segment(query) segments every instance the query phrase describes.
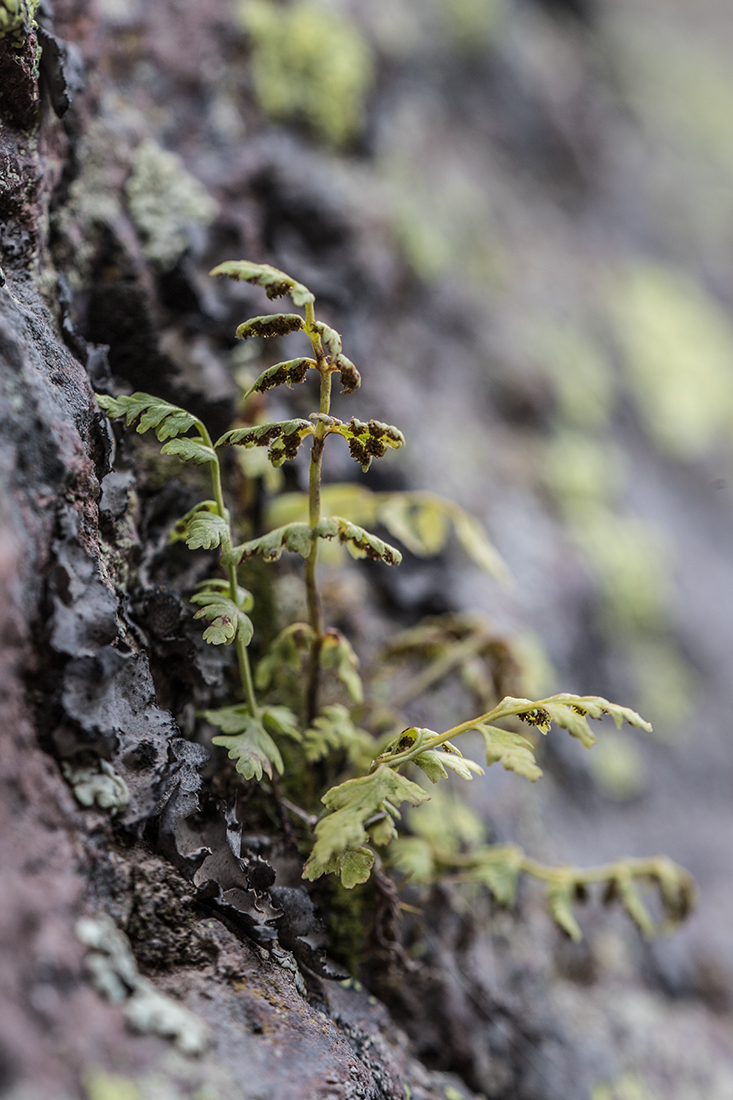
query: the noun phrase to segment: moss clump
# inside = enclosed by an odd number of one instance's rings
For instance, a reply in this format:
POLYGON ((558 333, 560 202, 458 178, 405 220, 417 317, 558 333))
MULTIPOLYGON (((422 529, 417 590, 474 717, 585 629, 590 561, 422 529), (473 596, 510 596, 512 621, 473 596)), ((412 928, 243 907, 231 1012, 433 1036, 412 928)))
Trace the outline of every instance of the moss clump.
POLYGON ((266 0, 243 0, 239 8, 240 23, 250 33, 252 44, 252 77, 256 95, 264 111, 274 119, 305 121, 320 139, 334 146, 343 146, 355 137, 362 123, 365 99, 374 72, 370 48, 356 26, 342 16, 326 10, 316 0, 298 0, 285 6, 266 0))

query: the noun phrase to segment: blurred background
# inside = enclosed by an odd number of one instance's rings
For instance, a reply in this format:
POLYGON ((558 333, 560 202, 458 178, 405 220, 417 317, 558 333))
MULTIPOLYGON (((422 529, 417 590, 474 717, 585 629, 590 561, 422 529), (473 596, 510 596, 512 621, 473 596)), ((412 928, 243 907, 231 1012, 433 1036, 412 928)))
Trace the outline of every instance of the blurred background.
MULTIPOLYGON (((514 577, 503 587, 454 549, 376 581, 388 614, 404 624, 448 610, 478 613, 521 654, 530 694, 567 690, 604 696, 638 709, 655 726, 652 734, 604 728, 592 753, 554 730, 545 749, 545 778, 535 789, 494 768, 471 789, 497 840, 516 840, 541 859, 582 864, 665 852, 692 871, 700 887, 699 910, 673 938, 643 947, 621 921, 591 913, 584 948, 557 948, 555 1007, 589 1043, 618 1052, 613 1066, 599 1057, 578 1094, 606 1100, 733 1097, 733 756, 733 315, 733 5, 723 0, 155 0, 99 0, 106 36, 87 47, 99 81, 99 109, 78 176, 58 217, 55 248, 75 253, 77 307, 88 338, 109 345, 112 372, 148 389, 151 369, 173 373, 213 408, 227 409, 238 372, 258 369, 259 349, 232 347, 230 313, 248 316, 249 288, 235 288, 225 310, 203 275, 214 262, 241 256, 278 265, 311 287, 363 375, 363 390, 335 413, 380 418, 403 429, 408 446, 375 472, 372 487, 427 489, 449 496, 481 519, 514 577), (120 309, 120 275, 88 245, 95 224, 120 225, 115 190, 125 176, 124 208, 156 277, 161 338, 144 349, 130 294, 120 309)), ((556 1096, 569 1083, 546 1050, 534 1095, 556 1096)), ((347 457, 328 469, 330 479, 353 478, 347 457)))

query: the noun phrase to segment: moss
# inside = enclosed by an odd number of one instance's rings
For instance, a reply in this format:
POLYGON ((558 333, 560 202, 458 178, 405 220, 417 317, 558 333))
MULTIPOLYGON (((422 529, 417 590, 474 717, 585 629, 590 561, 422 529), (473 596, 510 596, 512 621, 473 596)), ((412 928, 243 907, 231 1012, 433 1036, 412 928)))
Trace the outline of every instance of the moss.
POLYGON ((12 46, 16 49, 20 49, 24 47, 29 30, 35 26, 35 17, 39 4, 39 0, 0 0, 0 40, 9 38, 12 46))
POLYGON ((355 24, 343 16, 327 10, 316 0, 297 0, 285 6, 268 0, 242 0, 238 8, 241 25, 250 33, 252 45, 252 76, 255 92, 263 110, 273 118, 291 121, 304 120, 320 139, 334 146, 342 146, 353 140, 362 125, 366 96, 373 77, 373 62, 370 48, 355 24))

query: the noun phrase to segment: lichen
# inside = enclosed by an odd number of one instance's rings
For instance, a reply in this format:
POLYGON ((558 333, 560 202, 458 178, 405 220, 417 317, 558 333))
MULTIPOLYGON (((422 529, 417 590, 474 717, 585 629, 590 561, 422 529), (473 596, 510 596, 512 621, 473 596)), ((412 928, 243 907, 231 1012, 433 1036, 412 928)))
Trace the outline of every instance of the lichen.
POLYGON ((268 0, 242 0, 237 10, 240 22, 252 39, 252 77, 255 93, 263 110, 273 118, 291 121, 304 120, 321 140, 334 146, 342 146, 353 140, 362 125, 366 96, 373 77, 373 62, 370 48, 356 25, 344 16, 326 9, 316 0, 297 0, 284 6, 268 0))
POLYGON ((128 805, 130 800, 129 790, 123 778, 117 774, 107 761, 101 759, 93 764, 76 764, 65 761, 62 765, 63 774, 72 787, 75 796, 81 805, 89 808, 95 804, 103 809, 110 809, 112 816, 128 805))
POLYGON ((142 143, 133 158, 131 173, 125 185, 125 192, 130 213, 141 236, 144 254, 160 271, 170 270, 182 254, 191 246, 192 229, 209 225, 217 213, 218 206, 201 182, 185 169, 180 157, 163 149, 151 139, 142 143))
POLYGON ((133 1028, 139 1032, 155 1034, 172 1039, 179 1050, 186 1054, 194 1055, 202 1053, 208 1045, 209 1033, 207 1025, 192 1012, 163 994, 148 980, 140 975, 127 938, 118 929, 109 916, 102 914, 96 918, 84 918, 77 922, 76 933, 79 940, 91 949, 86 958, 86 966, 93 985, 110 1002, 122 1005, 126 1017, 133 1028))
POLYGON ((23 49, 28 33, 35 25, 35 17, 39 4, 39 0, 0 0, 0 40, 9 38, 12 46, 16 49, 23 49))
POLYGON ((733 426, 733 326, 719 304, 697 283, 674 270, 648 264, 636 264, 619 275, 609 294, 610 313, 615 323, 616 336, 622 351, 625 371, 642 420, 659 448, 677 458, 691 459, 705 453, 718 440, 730 438, 733 426))

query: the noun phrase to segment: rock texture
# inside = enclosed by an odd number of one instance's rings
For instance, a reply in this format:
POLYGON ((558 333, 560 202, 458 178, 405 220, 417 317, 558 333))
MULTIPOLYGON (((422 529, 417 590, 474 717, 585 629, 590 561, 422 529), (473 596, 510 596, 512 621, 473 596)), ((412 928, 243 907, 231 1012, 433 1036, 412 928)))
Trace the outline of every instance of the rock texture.
MULTIPOLYGON (((662 423, 629 339, 638 304, 695 297, 680 281, 622 279, 606 295, 605 268, 652 265, 664 251, 709 289, 699 315, 718 317, 730 298, 729 258, 702 222, 685 244, 638 185, 646 139, 668 133, 631 42, 628 5, 576 3, 413 3, 336 4, 371 57, 372 88, 345 152, 323 147, 316 115, 268 119, 257 69, 257 39, 226 1, 158 0, 147 4, 56 0, 20 45, 0 38, 0 519, 1 836, 0 1093, 15 1100, 293 1099, 297 1098, 596 1100, 726 1100, 733 1063, 733 947, 725 916, 730 858, 729 758, 719 716, 728 712, 728 506, 711 486, 730 458, 701 444, 674 451, 689 398, 662 423), (646 947, 618 917, 590 908, 581 946, 562 942, 531 887, 511 914, 452 886, 405 890, 406 911, 383 883, 360 988, 324 956, 327 895, 305 896, 289 840, 194 740, 197 710, 221 700, 226 666, 202 645, 181 596, 207 572, 207 559, 166 549, 168 526, 197 499, 198 483, 113 431, 93 400, 93 389, 143 388, 190 406, 216 430, 230 424, 237 372, 257 366, 233 346, 233 328, 261 304, 251 288, 207 280, 212 264, 242 255, 273 262, 308 282, 345 336, 365 383, 348 412, 393 421, 409 434, 404 475, 391 464, 372 487, 427 486, 450 494, 488 520, 519 584, 507 595, 456 558, 410 559, 399 574, 367 572, 331 595, 368 656, 389 627, 458 607, 487 611, 503 636, 531 625, 543 639, 565 688, 604 692, 640 706, 646 692, 665 732, 683 712, 682 683, 697 668, 696 741, 665 741, 644 748, 648 778, 626 741, 604 773, 558 743, 547 747, 545 802, 504 773, 474 784, 474 802, 498 839, 517 839, 541 859, 586 862, 663 848, 692 868, 705 888, 700 914, 677 940, 646 947), (682 548, 680 597, 655 594, 661 559, 648 557, 650 519, 682 548), (574 472, 613 469, 623 483, 620 448, 639 471, 615 497, 601 476, 573 481, 574 472), (632 752, 631 788, 612 784, 632 752), (695 533, 678 516, 694 507, 695 533)), ((411 721, 436 724, 466 697, 452 687, 413 704, 411 721)), ((671 203, 660 163, 687 163, 670 141, 644 179, 671 203)), ((673 40, 692 9, 680 0, 664 27, 673 40)), ((658 13, 644 2, 642 43, 656 40, 658 13)), ((354 477, 346 456, 333 458, 328 477, 354 477)), ((308 402, 297 389, 285 399, 293 415, 307 414, 308 402)), ((707 34, 725 22, 706 4, 707 34)))

